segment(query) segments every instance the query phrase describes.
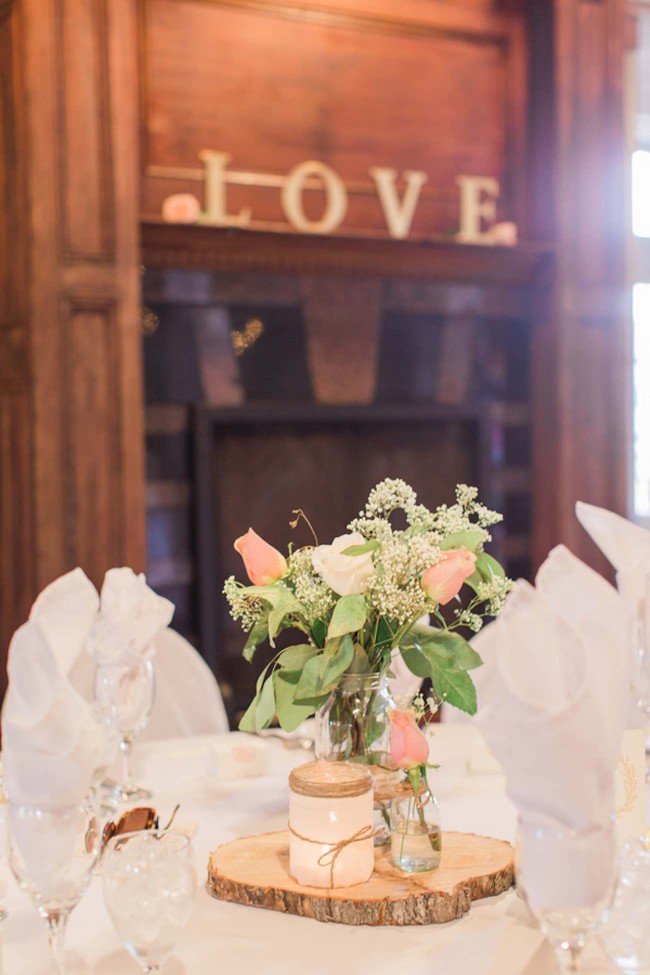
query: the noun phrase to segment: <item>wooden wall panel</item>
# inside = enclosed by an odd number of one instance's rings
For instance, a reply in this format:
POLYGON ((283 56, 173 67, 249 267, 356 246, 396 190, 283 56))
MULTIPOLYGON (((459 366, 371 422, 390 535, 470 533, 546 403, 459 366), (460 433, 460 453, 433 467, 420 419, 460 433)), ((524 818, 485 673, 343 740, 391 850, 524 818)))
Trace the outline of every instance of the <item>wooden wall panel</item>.
MULTIPOLYGON (((555 46, 554 86, 541 93, 546 100, 550 93, 554 124, 553 138, 547 140, 549 103, 532 117, 544 122, 537 131, 537 147, 554 181, 544 181, 541 167, 534 190, 546 213, 539 207, 535 216, 538 230, 552 231, 558 245, 555 276, 543 284, 534 340, 533 388, 535 448, 535 560, 538 564, 554 544, 561 541, 605 572, 609 567, 576 521, 574 506, 579 499, 626 514, 627 460, 631 432, 628 422, 628 402, 631 398, 630 303, 625 274, 625 142, 623 128, 623 34, 626 10, 623 0, 600 0, 594 4, 571 0, 555 0, 552 8, 534 10, 536 36, 550 35, 555 46)), ((539 73, 547 72, 548 54, 536 48, 533 34, 533 51, 539 73)))
POLYGON ((108 40, 106 0, 68 0, 55 6, 55 25, 58 54, 56 62, 57 118, 61 144, 59 155, 58 189, 60 205, 60 242, 64 261, 84 260, 108 262, 114 258, 115 203, 112 170, 111 122, 108 83, 108 40))
MULTIPOLYGON (((165 195, 180 191, 201 192, 199 153, 206 148, 231 153, 230 168, 268 172, 281 176, 303 161, 317 158, 333 168, 351 189, 347 215, 340 231, 386 235, 385 221, 368 171, 373 165, 424 171, 429 175, 414 218, 412 237, 454 232, 458 229, 458 191, 454 179, 460 174, 495 176, 503 181, 502 215, 516 218, 521 171, 524 97, 523 46, 520 18, 494 13, 494 5, 447 5, 445 17, 440 4, 411 4, 389 16, 375 5, 316 3, 307 6, 270 0, 207 0, 143 0, 141 33, 145 171, 143 205, 144 214, 158 214, 165 195)), ((250 205, 255 220, 284 225, 279 189, 235 185, 228 188, 229 213, 250 205)), ((305 208, 312 219, 322 210, 322 193, 305 192, 305 208)))
POLYGON ((116 339, 115 306, 77 298, 64 305, 64 325, 66 332, 64 370, 71 380, 64 406, 64 445, 67 504, 67 540, 70 560, 77 559, 94 578, 101 578, 107 564, 119 564, 123 542, 123 530, 119 496, 114 489, 115 473, 120 464, 119 447, 122 434, 119 411, 114 408, 118 402, 119 353, 116 339))
POLYGON ((145 564, 143 404, 141 364, 138 221, 138 109, 137 12, 134 0, 17 0, 0 26, 0 200, 0 284, 0 391, 0 593, 0 654, 40 589, 62 573, 79 564, 99 586, 108 567, 127 563, 139 571, 145 564))

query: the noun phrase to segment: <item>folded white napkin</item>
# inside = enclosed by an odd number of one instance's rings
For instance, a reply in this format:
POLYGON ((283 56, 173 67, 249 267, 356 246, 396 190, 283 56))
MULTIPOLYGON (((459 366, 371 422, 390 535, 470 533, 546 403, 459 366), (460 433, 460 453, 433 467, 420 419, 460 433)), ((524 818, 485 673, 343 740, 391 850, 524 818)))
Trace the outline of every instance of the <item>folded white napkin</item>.
POLYGON ((96 618, 99 607, 99 597, 95 588, 80 567, 58 578, 43 590, 34 603, 28 619, 38 621, 57 657, 57 663, 66 674, 70 672, 81 649, 85 644, 96 618))
POLYGON ((536 578, 536 589, 520 579, 508 599, 502 616, 483 631, 479 646, 487 667, 476 721, 507 775, 507 792, 519 811, 521 841, 529 863, 539 849, 532 839, 539 826, 567 828, 578 834, 569 847, 547 848, 527 879, 528 895, 534 904, 560 908, 593 904, 606 894, 612 871, 614 852, 615 773, 622 738, 629 673, 622 664, 631 634, 621 598, 605 580, 561 546, 552 551, 536 578))
POLYGON ((10 645, 8 664, 9 683, 2 714, 4 782, 9 800, 13 803, 57 808, 78 803, 88 792, 103 749, 103 733, 92 715, 91 707, 72 687, 66 671, 81 651, 97 610, 98 598, 94 587, 79 569, 60 578, 43 592, 34 605, 29 620, 15 633, 10 645))
POLYGON ((89 637, 88 648, 98 665, 132 667, 154 654, 154 640, 170 624, 174 611, 174 604, 157 594, 147 586, 144 574, 137 575, 129 568, 114 568, 106 573, 102 588, 100 610, 89 637))
MULTIPOLYGON (((608 510, 577 501, 576 512, 579 521, 615 569, 618 590, 626 605, 633 622, 633 633, 625 653, 631 658, 639 646, 644 644, 650 649, 650 531, 608 510)), ((627 706, 627 728, 645 728, 644 718, 638 706, 635 694, 631 686, 627 706)))

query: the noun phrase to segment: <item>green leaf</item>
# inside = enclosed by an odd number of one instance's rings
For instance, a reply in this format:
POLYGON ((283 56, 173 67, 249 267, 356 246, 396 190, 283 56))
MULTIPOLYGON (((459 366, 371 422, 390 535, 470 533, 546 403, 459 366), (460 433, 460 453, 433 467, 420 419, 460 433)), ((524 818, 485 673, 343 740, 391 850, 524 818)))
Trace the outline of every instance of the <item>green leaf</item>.
POLYGON ((352 594, 341 597, 336 604, 328 629, 328 640, 333 638, 358 631, 363 625, 366 619, 366 605, 363 596, 358 594, 352 594))
POLYGON ((264 621, 256 622, 249 632, 248 637, 243 650, 243 656, 249 663, 253 658, 254 654, 259 644, 268 638, 268 624, 264 621))
POLYGON ((273 674, 276 708, 281 727, 288 732, 294 731, 303 721, 312 716, 325 701, 328 695, 306 701, 296 701, 295 697, 299 676, 296 671, 286 671, 278 670, 273 674))
POLYGON ((284 597, 278 600, 268 616, 269 641, 271 646, 275 646, 274 639, 280 630, 287 615, 302 611, 302 606, 289 592, 284 597))
POLYGON ((430 678, 430 667, 429 662, 419 645, 415 644, 413 646, 400 648, 401 655, 408 669, 415 675, 423 679, 430 678))
POLYGON ((322 648, 325 644, 327 637, 327 625, 324 620, 318 619, 312 625, 311 630, 311 634, 317 646, 322 648))
POLYGON ((240 720, 239 725, 239 729, 243 731, 254 732, 259 730, 256 725, 257 713, 262 694, 264 678, 272 664, 272 661, 265 666, 256 681, 256 693, 248 708, 240 720))
POLYGON ((453 634, 457 639, 454 643, 453 656, 455 664, 462 670, 467 671, 475 669, 483 665, 483 661, 479 654, 471 647, 471 645, 458 634, 453 634))
POLYGON ((348 668, 354 657, 354 643, 348 633, 342 637, 337 653, 331 659, 328 664, 322 679, 324 688, 331 688, 337 684, 341 676, 348 668))
POLYGON ((265 682, 262 689, 257 706, 255 716, 255 730, 258 732, 270 724, 275 714, 275 701, 274 684, 271 675, 265 682))
POLYGON ((346 635, 339 641, 333 641, 329 652, 326 644, 326 652, 317 654, 309 659, 304 665, 295 694, 295 700, 303 702, 318 697, 329 694, 339 683, 341 675, 347 670, 354 656, 354 645, 350 636, 346 635), (336 652, 331 652, 332 647, 336 647, 336 652))
POLYGON ((379 548, 380 542, 376 539, 370 539, 364 543, 350 546, 343 550, 341 554, 352 557, 362 556, 379 548))
POLYGON ((295 700, 308 699, 319 696, 319 685, 321 685, 320 671, 323 653, 320 653, 309 659, 304 666, 299 680, 295 695, 295 700))
POLYGON ((354 674, 367 674, 371 672, 370 662, 367 653, 361 644, 355 642, 354 647, 354 655, 351 663, 349 667, 349 673, 354 674))
POLYGON ((433 686, 437 694, 446 702, 462 711, 471 715, 475 714, 477 709, 477 700, 476 689, 470 676, 464 671, 452 668, 432 668, 431 678, 433 686))
POLYGON ((497 560, 487 553, 482 552, 477 555, 476 568, 485 581, 489 581, 493 575, 501 578, 505 578, 505 571, 497 560))
POLYGON ((439 545, 441 551, 448 551, 454 549, 458 549, 463 546, 471 551, 475 551, 485 540, 486 536, 486 531, 478 529, 472 530, 468 530, 451 533, 439 545))
POLYGON ((432 652, 437 653, 439 658, 453 662, 460 670, 471 670, 481 666, 483 662, 479 655, 460 634, 446 631, 433 629, 433 633, 425 637, 421 642, 422 649, 426 652, 427 648, 431 648, 432 652))
POLYGON ((301 671, 307 661, 318 653, 318 648, 306 644, 302 644, 289 647, 282 652, 278 659, 278 664, 286 671, 301 671))

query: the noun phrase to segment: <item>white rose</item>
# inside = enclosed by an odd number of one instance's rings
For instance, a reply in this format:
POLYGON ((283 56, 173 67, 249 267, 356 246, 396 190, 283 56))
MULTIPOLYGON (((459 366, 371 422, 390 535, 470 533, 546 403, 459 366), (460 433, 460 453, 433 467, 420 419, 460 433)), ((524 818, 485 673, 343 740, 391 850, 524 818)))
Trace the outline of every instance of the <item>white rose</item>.
POLYGON ((312 553, 312 564, 316 572, 320 574, 329 587, 340 596, 365 593, 374 571, 371 553, 355 556, 342 555, 343 551, 351 546, 362 545, 366 541, 360 533, 356 532, 336 537, 331 544, 318 546, 312 553))

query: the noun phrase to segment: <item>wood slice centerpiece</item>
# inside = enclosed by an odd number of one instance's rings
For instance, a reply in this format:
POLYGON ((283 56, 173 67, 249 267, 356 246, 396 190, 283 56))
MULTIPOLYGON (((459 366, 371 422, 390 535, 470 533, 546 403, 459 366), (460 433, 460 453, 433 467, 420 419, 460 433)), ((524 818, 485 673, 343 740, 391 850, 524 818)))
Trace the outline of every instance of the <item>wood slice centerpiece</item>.
POLYGON ((358 925, 420 925, 446 922, 459 918, 469 910, 472 901, 502 893, 514 883, 513 850, 508 842, 473 834, 445 832, 442 839, 442 859, 438 870, 418 874, 406 874, 392 867, 386 847, 375 850, 375 871, 368 882, 347 888, 323 889, 301 886, 289 876, 289 832, 281 831, 237 839, 220 847, 212 853, 208 867, 208 891, 219 899, 311 918, 321 921, 358 925))

